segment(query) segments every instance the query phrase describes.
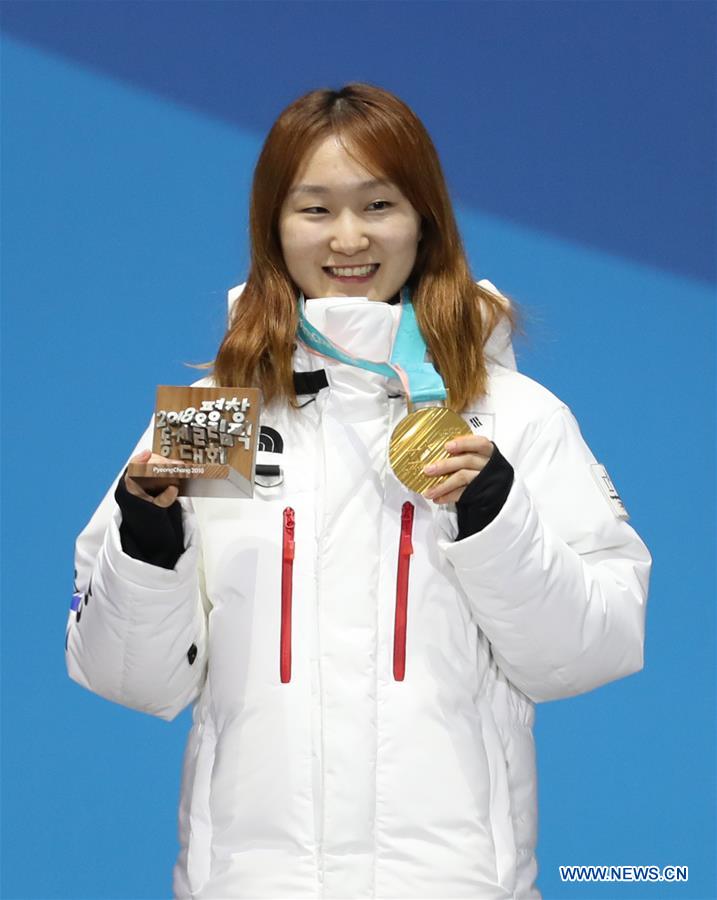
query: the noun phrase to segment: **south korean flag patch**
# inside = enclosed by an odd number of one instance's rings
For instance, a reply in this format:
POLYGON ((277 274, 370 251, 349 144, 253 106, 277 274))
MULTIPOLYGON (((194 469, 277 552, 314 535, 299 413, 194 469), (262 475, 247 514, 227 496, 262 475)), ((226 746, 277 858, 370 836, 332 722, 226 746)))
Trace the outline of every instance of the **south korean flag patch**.
POLYGON ((627 520, 629 515, 621 499, 604 466, 600 464, 596 463, 591 465, 591 469, 594 477, 604 497, 610 506, 616 518, 627 520))
POLYGON ((480 412, 468 411, 463 415, 469 425, 473 434, 480 435, 492 440, 494 436, 495 420, 495 414, 480 412))

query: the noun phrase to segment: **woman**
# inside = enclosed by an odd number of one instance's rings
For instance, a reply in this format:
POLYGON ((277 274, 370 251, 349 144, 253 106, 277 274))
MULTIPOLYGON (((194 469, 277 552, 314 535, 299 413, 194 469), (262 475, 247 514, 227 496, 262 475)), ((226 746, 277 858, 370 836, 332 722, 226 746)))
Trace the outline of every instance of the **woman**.
MULTIPOLYGON (((194 701, 181 790, 180 852, 174 871, 174 896, 198 898, 310 897, 477 898, 537 897, 534 703, 581 693, 641 669, 649 555, 588 448, 568 408, 545 388, 516 372, 509 340, 511 305, 486 282, 472 282, 438 159, 426 129, 404 103, 379 88, 354 83, 338 91, 316 90, 287 107, 273 126, 257 162, 251 200, 251 270, 245 286, 229 293, 235 305, 208 384, 258 386, 263 390, 262 427, 282 476, 257 482, 253 499, 181 499, 172 485, 154 497, 125 475, 116 482, 77 542, 77 599, 66 637, 70 677, 108 699, 170 720, 194 701), (387 463, 389 439, 405 414, 414 385, 365 363, 394 361, 412 314, 419 324, 421 361, 468 426, 436 463, 437 486, 422 493, 406 488, 387 463)), ((150 458, 151 425, 132 459, 150 458)))

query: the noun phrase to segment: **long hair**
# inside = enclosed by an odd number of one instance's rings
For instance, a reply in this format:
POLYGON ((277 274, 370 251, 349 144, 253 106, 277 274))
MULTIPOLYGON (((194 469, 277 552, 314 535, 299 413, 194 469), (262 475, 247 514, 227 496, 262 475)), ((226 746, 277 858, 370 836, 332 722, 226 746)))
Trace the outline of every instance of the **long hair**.
POLYGON ((255 169, 250 202, 251 267, 241 298, 234 306, 228 328, 214 363, 214 378, 218 384, 260 387, 266 405, 276 399, 298 406, 293 383, 292 358, 297 328, 296 287, 286 269, 279 236, 279 218, 281 207, 307 154, 323 139, 333 134, 356 160, 377 177, 394 182, 422 219, 422 234, 414 266, 408 280, 417 320, 434 362, 448 390, 450 407, 462 412, 472 399, 486 392, 487 376, 484 344, 502 314, 515 324, 511 304, 475 283, 469 269, 437 152, 425 127, 409 107, 389 91, 364 83, 350 83, 339 90, 319 89, 300 97, 283 111, 268 133, 255 169))

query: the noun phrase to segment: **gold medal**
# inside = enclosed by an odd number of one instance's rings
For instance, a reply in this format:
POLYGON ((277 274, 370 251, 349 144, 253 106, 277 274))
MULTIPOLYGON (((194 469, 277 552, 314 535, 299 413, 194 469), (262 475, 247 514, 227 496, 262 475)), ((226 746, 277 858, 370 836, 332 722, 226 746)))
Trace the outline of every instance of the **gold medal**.
POLYGON ((397 478, 412 491, 422 494, 429 488, 442 482, 448 475, 428 476, 422 471, 425 466, 450 457, 450 453, 445 448, 445 443, 456 436, 473 434, 470 427, 460 415, 447 407, 423 407, 411 413, 399 422, 392 433, 389 448, 389 462, 397 478))

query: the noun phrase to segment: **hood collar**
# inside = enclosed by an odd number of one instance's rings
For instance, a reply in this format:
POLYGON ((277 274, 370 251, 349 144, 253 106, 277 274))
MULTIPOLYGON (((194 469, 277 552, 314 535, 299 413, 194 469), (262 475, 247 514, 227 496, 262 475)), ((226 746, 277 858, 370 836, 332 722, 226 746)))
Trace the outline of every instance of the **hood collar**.
MULTIPOLYGON (((387 302, 371 301, 366 298, 335 297, 311 299, 306 303, 305 312, 310 322, 334 341, 355 355, 378 360, 385 360, 389 358, 397 330, 400 312, 400 304, 391 304, 387 302)), ((487 357, 494 363, 513 370, 517 369, 507 317, 501 317, 485 347, 487 357)), ((294 366, 297 371, 314 371, 324 368, 329 364, 343 365, 311 353, 299 342, 295 351, 294 366)), ((227 298, 229 311, 244 289, 246 282, 229 289, 227 298)), ((482 279, 478 283, 499 296, 503 296, 488 279, 482 279)))

